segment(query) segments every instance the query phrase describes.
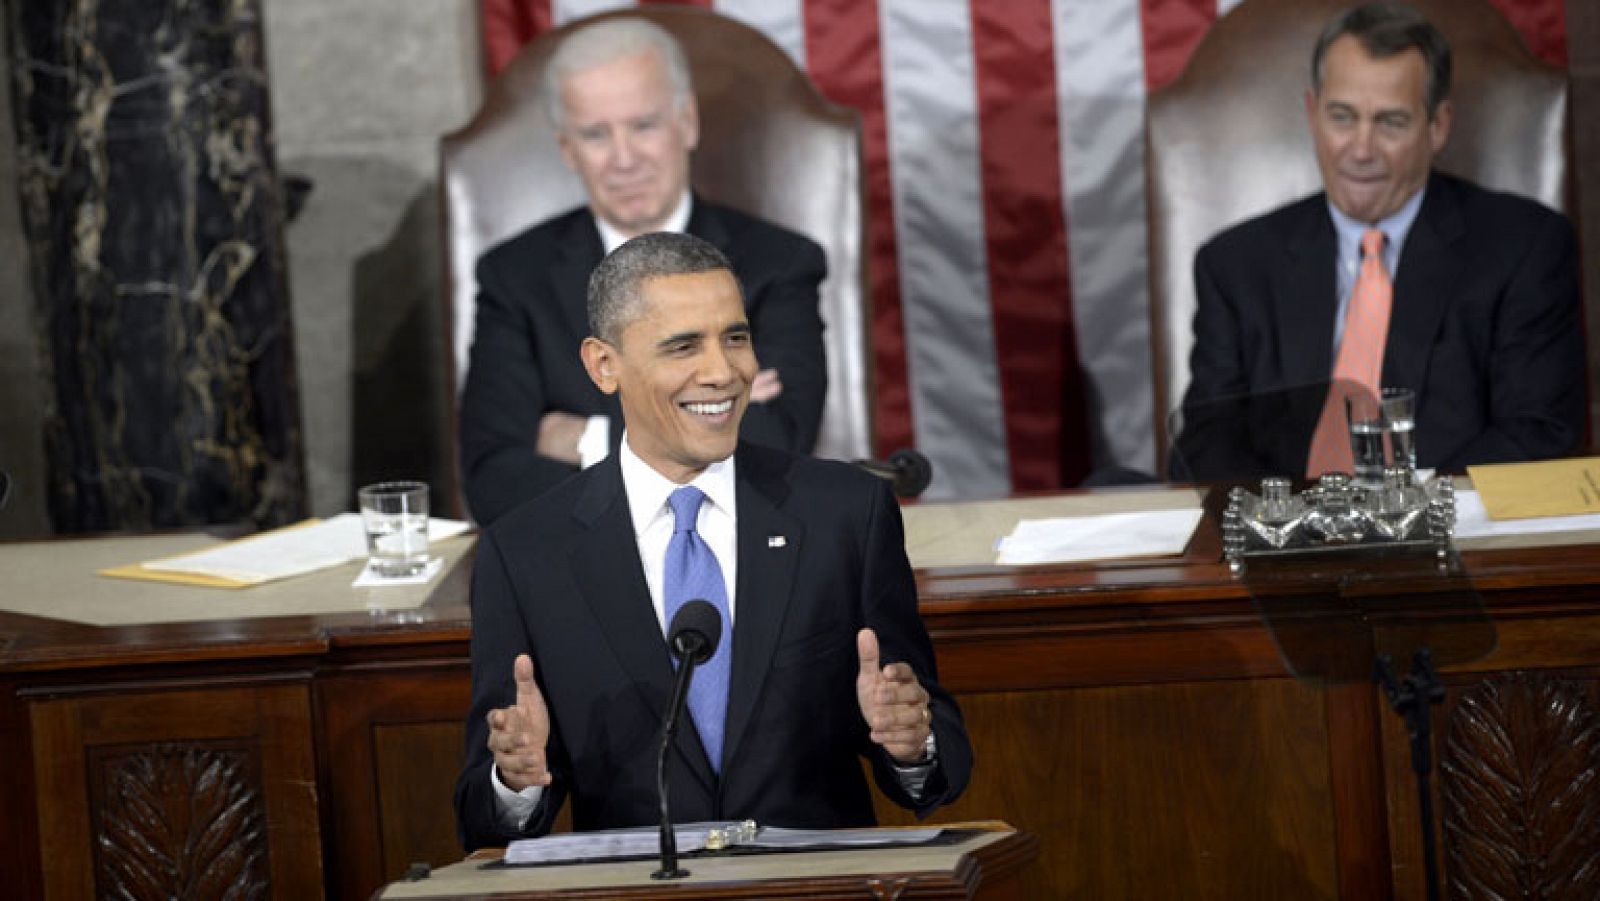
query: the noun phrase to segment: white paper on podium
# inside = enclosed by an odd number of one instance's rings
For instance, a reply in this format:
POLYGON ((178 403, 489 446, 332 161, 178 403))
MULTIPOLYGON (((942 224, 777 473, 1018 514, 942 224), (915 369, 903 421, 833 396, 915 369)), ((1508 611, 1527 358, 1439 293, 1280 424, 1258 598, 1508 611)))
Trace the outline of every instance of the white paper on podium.
MULTIPOLYGON (((560 834, 515 841, 508 845, 503 860, 510 865, 543 864, 655 856, 659 850, 659 830, 651 828, 616 831, 560 834)), ((709 827, 679 826, 674 828, 679 853, 686 853, 704 849, 709 827)))
POLYGON ((1020 521, 1010 535, 1000 539, 997 560, 998 565, 1017 565, 1073 562, 1130 557, 1174 555, 1182 553, 1203 515, 1203 509, 1196 508, 1148 511, 1020 521))
MULTIPOLYGON (((653 857, 659 853, 659 830, 656 826, 628 829, 551 835, 515 841, 508 845, 503 860, 508 865, 550 864, 653 857)), ((943 833, 941 828, 909 829, 852 829, 822 830, 761 827, 754 838, 736 842, 738 847, 779 850, 831 849, 927 843, 943 833)), ((707 848, 709 833, 714 829, 731 830, 739 823, 684 823, 674 827, 678 852, 685 854, 707 848)))

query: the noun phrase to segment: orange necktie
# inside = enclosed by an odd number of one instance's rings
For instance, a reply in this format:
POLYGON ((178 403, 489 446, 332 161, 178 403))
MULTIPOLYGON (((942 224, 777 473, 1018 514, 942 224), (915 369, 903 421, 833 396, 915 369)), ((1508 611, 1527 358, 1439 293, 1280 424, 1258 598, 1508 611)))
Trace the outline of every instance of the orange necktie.
POLYGON ((1385 344, 1393 297, 1392 283, 1382 260, 1384 233, 1378 229, 1369 229, 1362 236, 1362 261, 1347 312, 1344 331, 1333 370, 1329 391, 1311 443, 1306 475, 1313 479, 1328 471, 1350 473, 1353 469, 1353 457, 1345 409, 1345 397, 1363 394, 1376 410, 1385 344))

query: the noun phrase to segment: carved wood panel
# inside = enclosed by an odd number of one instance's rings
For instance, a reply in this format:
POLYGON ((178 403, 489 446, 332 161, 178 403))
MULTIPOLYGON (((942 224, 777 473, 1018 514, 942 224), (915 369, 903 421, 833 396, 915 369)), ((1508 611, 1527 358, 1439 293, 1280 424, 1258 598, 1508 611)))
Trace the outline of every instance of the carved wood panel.
POLYGON ((255 899, 268 897, 266 813, 260 790, 260 755, 250 743, 179 743, 93 749, 88 756, 97 896, 133 899, 255 899))
POLYGON ((324 895, 320 830, 309 693, 303 682, 168 690, 123 688, 40 696, 30 703, 34 765, 38 782, 40 840, 46 899, 115 898, 320 898, 324 895))
POLYGON ((1450 897, 1458 899, 1600 899, 1600 715, 1586 685, 1536 672, 1513 672, 1490 678, 1463 692, 1450 717, 1447 741, 1439 753, 1443 856, 1450 897))

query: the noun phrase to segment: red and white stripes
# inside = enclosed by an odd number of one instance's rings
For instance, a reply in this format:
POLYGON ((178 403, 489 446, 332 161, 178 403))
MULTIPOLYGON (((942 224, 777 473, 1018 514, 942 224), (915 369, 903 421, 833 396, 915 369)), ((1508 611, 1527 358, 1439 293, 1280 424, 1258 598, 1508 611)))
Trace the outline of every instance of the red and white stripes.
MULTIPOLYGON (((1208 26, 1240 0, 698 0, 761 30, 804 66, 825 95, 864 113, 880 452, 913 444, 932 459, 936 474, 931 497, 985 496, 1070 486, 1097 465, 1154 471, 1142 140, 1145 94, 1175 77, 1208 26)), ((489 66, 495 72, 521 44, 550 27, 634 0, 481 0, 489 66)), ((1495 0, 1540 56, 1565 65, 1564 0, 1495 0)))

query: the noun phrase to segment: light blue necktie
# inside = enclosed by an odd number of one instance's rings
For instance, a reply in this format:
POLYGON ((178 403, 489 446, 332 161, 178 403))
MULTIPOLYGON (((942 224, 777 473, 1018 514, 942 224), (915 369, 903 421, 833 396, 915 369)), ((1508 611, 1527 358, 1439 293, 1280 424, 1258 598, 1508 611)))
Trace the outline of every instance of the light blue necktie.
POLYGON ((675 518, 674 533, 666 550, 664 583, 666 620, 669 625, 679 609, 689 600, 704 599, 716 608, 723 622, 718 644, 712 657, 698 668, 690 687, 688 703, 692 718, 714 771, 720 774, 731 663, 731 621, 725 583, 715 555, 696 530, 698 512, 705 495, 692 485, 675 489, 668 500, 675 518))

